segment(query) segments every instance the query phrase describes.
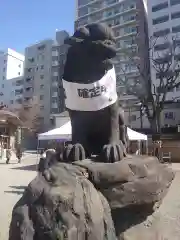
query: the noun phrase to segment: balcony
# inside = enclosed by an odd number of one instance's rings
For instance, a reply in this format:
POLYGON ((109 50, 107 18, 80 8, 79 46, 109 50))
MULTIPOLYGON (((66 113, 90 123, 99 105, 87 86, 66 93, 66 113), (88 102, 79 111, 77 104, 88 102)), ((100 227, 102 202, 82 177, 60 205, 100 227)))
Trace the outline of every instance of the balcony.
POLYGON ((58 77, 59 73, 57 72, 53 72, 52 75, 54 77, 58 77))
POLYGON ((52 67, 55 67, 59 65, 59 62, 57 61, 53 61, 52 63, 52 67))
POLYGON ((58 92, 53 91, 52 93, 52 97, 58 97, 58 92))
MULTIPOLYGON (((115 16, 119 16, 125 14, 134 10, 137 10, 136 5, 131 5, 127 8, 121 8, 121 11, 120 12, 116 14, 112 14, 111 16, 104 16, 102 19, 98 19, 97 23, 100 20, 100 21, 104 21, 115 17, 115 16)), ((102 8, 95 11, 90 12, 82 16, 78 17, 78 20, 83 19, 83 18, 91 16, 97 13, 99 13, 105 10, 111 9, 113 7, 117 7, 115 6, 120 4, 119 0, 118 2, 115 3, 110 5, 106 5, 102 6, 102 8)), ((94 2, 96 2, 95 0, 94 2)))
POLYGON ((52 84, 53 87, 58 87, 58 81, 53 81, 52 84))
POLYGON ((52 56, 58 56, 58 51, 54 51, 53 49, 52 54, 52 56))

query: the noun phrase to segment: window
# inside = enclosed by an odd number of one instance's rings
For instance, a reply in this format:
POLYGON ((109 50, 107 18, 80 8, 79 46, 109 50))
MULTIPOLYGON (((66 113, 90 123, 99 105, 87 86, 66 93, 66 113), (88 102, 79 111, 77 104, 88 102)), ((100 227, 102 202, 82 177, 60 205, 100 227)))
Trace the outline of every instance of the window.
POLYGON ((6 70, 6 68, 3 68, 3 72, 7 71, 6 70))
POLYGON ((180 25, 172 27, 172 33, 176 33, 180 32, 180 25))
POLYGON ((7 62, 7 60, 4 60, 4 64, 8 63, 7 62))
POLYGON ((40 87, 40 89, 44 89, 44 84, 41 84, 40 87))
POLYGON ((42 45, 37 48, 39 50, 44 50, 45 49, 45 45, 42 45))
POLYGON ((174 58, 176 61, 180 61, 180 54, 176 54, 175 56, 174 54, 174 58))
POLYGON ((40 100, 44 100, 44 95, 40 95, 40 100))
POLYGON ((23 84, 23 80, 19 80, 15 82, 15 86, 21 86, 23 84))
POLYGON ((22 104, 22 99, 18 99, 17 98, 16 103, 21 104, 22 104))
POLYGON ((177 88, 176 86, 176 91, 180 91, 180 86, 178 86, 177 88))
POLYGON ((114 20, 114 25, 119 25, 120 23, 120 18, 119 20, 118 18, 114 20))
POLYGON ((170 0, 170 4, 171 6, 175 5, 180 4, 180 0, 170 0))
POLYGON ((87 7, 80 8, 78 11, 78 16, 81 17, 87 14, 88 14, 88 7, 86 6, 87 7))
POLYGON ((108 17, 112 16, 113 12, 110 10, 106 12, 106 17, 108 17))
POLYGON ((159 44, 155 45, 154 48, 155 51, 159 51, 167 49, 169 46, 169 42, 165 42, 167 43, 159 44))
POLYGON ((19 64, 18 67, 21 68, 21 64, 19 64))
POLYGON ((125 28, 124 29, 124 33, 127 34, 133 33, 137 33, 137 27, 127 27, 125 28))
POLYGON ((153 25, 155 25, 166 22, 169 20, 169 15, 164 15, 166 16, 159 17, 155 19, 153 19, 153 25))
POLYGON ((175 48, 178 46, 180 46, 180 40, 177 39, 173 41, 174 47, 175 48))
POLYGON ((114 32, 115 36, 116 37, 120 36, 120 32, 121 31, 117 30, 114 32))
POLYGON ((53 76, 52 78, 52 82, 58 82, 58 76, 53 76))
POLYGON ((2 88, 4 88, 4 84, 2 84, 2 88))
POLYGON ((44 65, 41 65, 41 69, 44 69, 44 65))
POLYGON ((180 12, 176 12, 171 14, 171 19, 176 19, 180 18, 180 12))
POLYGON ((156 5, 152 7, 152 12, 156 12, 160 10, 164 9, 168 7, 168 2, 163 2, 165 3, 161 3, 156 5))
POLYGON ((3 80, 7 79, 5 78, 7 77, 3 76, 3 80))
POLYGON ((51 113, 56 114, 58 113, 58 108, 51 108, 51 113))
POLYGON ((58 102, 57 98, 52 98, 52 103, 57 103, 58 102))
POLYGON ((114 15, 118 14, 119 12, 120 14, 120 9, 116 7, 114 10, 114 15))
POLYGON ((44 106, 40 106, 40 110, 44 110, 44 106))
POLYGON ((32 72, 32 68, 28 68, 27 70, 28 72, 32 72))
POLYGON ((44 79, 44 75, 40 75, 40 79, 44 79))
POLYGON ((120 0, 107 0, 106 3, 108 5, 114 4, 115 3, 119 1, 120 0))
POLYGON ((174 113, 175 112, 168 112, 164 113, 164 118, 166 119, 173 120, 175 118, 174 113))
POLYGON ((32 63, 33 61, 34 63, 34 58, 29 58, 28 61, 32 63))
POLYGON ((33 87, 28 87, 27 86, 26 91, 30 91, 32 88, 33 87))
POLYGON ((26 80, 26 82, 30 82, 32 79, 32 77, 27 77, 26 80))
POLYGON ((23 93, 23 89, 19 89, 15 90, 15 96, 16 96, 23 93))
POLYGON ((170 29, 168 28, 166 29, 155 32, 154 32, 153 36, 154 34, 154 37, 159 37, 168 35, 170 33, 170 29))

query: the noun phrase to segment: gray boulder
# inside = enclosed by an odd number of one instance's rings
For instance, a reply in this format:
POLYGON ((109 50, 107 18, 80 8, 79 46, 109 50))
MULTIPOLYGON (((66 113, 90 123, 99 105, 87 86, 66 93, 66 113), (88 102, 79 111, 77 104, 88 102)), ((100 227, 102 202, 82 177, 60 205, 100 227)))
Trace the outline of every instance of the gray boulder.
POLYGON ((42 174, 40 174, 30 183, 23 196, 13 209, 11 225, 10 224, 9 240, 59 240, 63 239, 74 240, 105 240, 116 240, 114 226, 112 221, 110 208, 108 203, 104 196, 94 188, 91 182, 87 180, 84 169, 73 165, 62 163, 58 163, 47 170, 42 174))
POLYGON ((21 199, 14 207, 10 229, 10 235, 9 240, 47 240, 55 239, 82 240, 114 240, 119 237, 121 239, 124 233, 133 226, 135 226, 143 222, 147 217, 153 213, 160 204, 166 193, 174 177, 173 172, 166 166, 162 164, 155 157, 128 156, 121 161, 116 163, 101 163, 88 160, 72 163, 74 164, 58 163, 46 170, 32 181, 21 199))
POLYGON ((147 217, 153 213, 160 204, 167 192, 174 177, 173 171, 165 165, 159 163, 158 159, 154 157, 136 156, 130 156, 125 158, 121 161, 113 164, 95 163, 89 160, 74 163, 86 169, 90 180, 94 185, 107 199, 111 208, 112 216, 114 222, 117 235, 118 236, 132 226, 143 222, 147 217))

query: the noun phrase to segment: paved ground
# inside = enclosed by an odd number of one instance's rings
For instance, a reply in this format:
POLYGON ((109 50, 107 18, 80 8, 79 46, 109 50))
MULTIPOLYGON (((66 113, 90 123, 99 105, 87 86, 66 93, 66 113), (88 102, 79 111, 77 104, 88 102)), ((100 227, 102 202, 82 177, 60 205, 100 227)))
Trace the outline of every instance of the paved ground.
POLYGON ((0 162, 0 203, 1 201, 0 208, 0 240, 7 240, 8 238, 8 229, 11 217, 12 208, 21 196, 24 190, 24 189, 28 184, 36 175, 36 168, 35 164, 37 163, 37 154, 27 153, 23 158, 22 163, 18 165, 16 160, 12 161, 10 165, 9 163, 8 165, 1 161, 0 162))

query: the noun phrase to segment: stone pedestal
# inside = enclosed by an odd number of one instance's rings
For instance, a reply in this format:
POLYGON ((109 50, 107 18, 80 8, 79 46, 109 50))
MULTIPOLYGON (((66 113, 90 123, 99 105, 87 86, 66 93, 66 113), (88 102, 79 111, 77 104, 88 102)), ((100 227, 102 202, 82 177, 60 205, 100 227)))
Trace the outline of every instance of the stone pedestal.
POLYGON ((42 240, 60 239, 77 240, 111 240, 122 239, 123 233, 127 231, 131 226, 136 225, 144 221, 148 215, 151 215, 161 203, 174 177, 173 172, 164 165, 160 164, 157 159, 153 157, 130 156, 125 158, 120 162, 108 164, 102 163, 96 163, 90 160, 86 160, 81 162, 76 162, 72 164, 58 163, 53 166, 49 169, 40 174, 31 182, 20 201, 14 207, 10 229, 10 235, 9 240, 31 240, 35 239, 42 240))

